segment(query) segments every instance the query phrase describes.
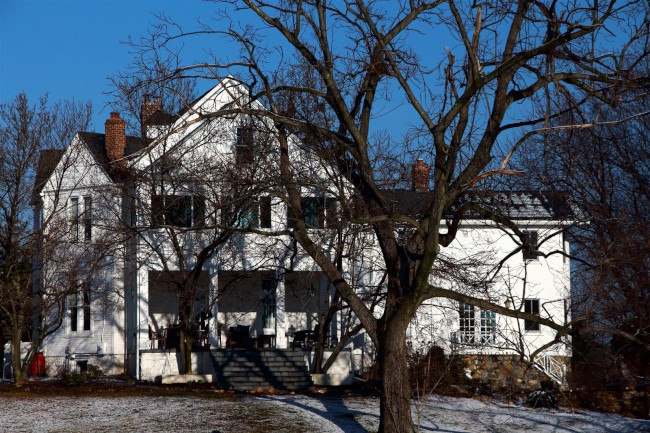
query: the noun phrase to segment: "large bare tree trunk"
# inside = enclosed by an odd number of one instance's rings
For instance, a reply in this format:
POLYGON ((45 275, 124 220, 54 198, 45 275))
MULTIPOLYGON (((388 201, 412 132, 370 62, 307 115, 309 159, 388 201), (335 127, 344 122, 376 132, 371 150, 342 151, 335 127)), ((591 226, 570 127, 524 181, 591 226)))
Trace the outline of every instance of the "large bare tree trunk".
POLYGON ((380 406, 380 420, 379 433, 391 433, 395 432, 406 433, 414 432, 411 410, 411 393, 406 352, 406 327, 394 320, 389 322, 379 336, 378 359, 380 370, 381 391, 380 406))
POLYGON ((189 333, 182 327, 179 334, 179 345, 181 357, 181 374, 192 374, 192 369, 191 357, 192 351, 193 339, 189 333))
POLYGON ((21 327, 13 327, 12 332, 11 340, 12 348, 12 368, 14 381, 16 386, 22 386, 26 383, 27 377, 27 373, 26 369, 23 369, 23 365, 21 357, 21 343, 22 331, 21 327))

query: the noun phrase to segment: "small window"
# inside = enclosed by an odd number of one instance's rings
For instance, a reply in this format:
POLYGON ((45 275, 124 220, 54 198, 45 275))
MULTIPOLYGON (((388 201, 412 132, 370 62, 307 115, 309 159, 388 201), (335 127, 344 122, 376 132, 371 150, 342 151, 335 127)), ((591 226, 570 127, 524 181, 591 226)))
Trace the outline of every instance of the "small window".
POLYGON ((253 161, 254 137, 254 129, 250 126, 242 126, 237 128, 236 149, 236 165, 245 164, 251 164, 253 161))
MULTIPOLYGON (((524 312, 531 314, 538 316, 540 315, 539 304, 539 299, 524 299, 524 312)), ((524 320, 524 329, 527 331, 540 331, 540 324, 536 322, 529 320, 524 320)))
POLYGON ((538 248, 538 231, 523 231, 523 243, 522 247, 523 257, 524 260, 538 260, 537 250, 538 248))

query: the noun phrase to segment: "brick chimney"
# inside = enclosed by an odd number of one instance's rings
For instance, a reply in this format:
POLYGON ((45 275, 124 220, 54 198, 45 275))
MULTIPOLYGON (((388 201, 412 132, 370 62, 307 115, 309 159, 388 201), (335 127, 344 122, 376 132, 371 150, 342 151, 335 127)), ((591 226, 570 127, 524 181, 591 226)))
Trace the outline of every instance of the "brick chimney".
POLYGON ((120 118, 119 112, 110 112, 110 118, 105 121, 105 148, 109 161, 114 161, 123 158, 125 154, 126 141, 125 126, 125 120, 120 118))
POLYGON ((423 160, 418 158, 415 163, 412 167, 412 187, 414 191, 429 191, 429 179, 430 167, 423 160))
POLYGON ((141 105, 140 116, 141 124, 143 128, 146 123, 156 111, 162 110, 162 106, 161 102, 159 98, 148 94, 146 94, 143 101, 141 105))

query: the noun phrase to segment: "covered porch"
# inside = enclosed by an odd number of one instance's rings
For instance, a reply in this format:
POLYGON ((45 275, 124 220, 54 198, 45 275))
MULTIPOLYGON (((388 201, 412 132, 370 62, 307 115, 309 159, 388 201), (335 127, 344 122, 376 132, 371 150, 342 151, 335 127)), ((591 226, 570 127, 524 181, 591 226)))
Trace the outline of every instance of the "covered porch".
MULTIPOLYGON (((194 323, 194 350, 217 349, 265 349, 310 348, 314 343, 320 315, 328 307, 331 291, 329 282, 321 272, 305 271, 286 272, 280 269, 249 272, 231 271, 220 271, 213 274, 204 271, 198 281, 193 296, 192 316, 194 323)), ((148 344, 140 349, 172 350, 179 347, 179 310, 183 295, 177 288, 174 273, 150 271, 148 275, 148 300, 147 304, 148 344)), ((333 345, 338 341, 339 325, 337 320, 333 320, 331 326, 327 329, 326 342, 333 345)))

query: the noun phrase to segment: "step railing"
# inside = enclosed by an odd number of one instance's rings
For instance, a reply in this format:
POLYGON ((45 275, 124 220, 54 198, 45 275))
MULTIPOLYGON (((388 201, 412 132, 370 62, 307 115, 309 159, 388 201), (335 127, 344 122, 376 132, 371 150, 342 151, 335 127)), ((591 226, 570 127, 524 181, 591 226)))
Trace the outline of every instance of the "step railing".
POLYGON ((533 364, 537 369, 541 371, 551 379, 561 386, 566 385, 566 364, 561 356, 549 354, 541 354, 536 357, 533 364))

